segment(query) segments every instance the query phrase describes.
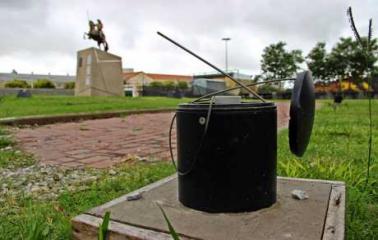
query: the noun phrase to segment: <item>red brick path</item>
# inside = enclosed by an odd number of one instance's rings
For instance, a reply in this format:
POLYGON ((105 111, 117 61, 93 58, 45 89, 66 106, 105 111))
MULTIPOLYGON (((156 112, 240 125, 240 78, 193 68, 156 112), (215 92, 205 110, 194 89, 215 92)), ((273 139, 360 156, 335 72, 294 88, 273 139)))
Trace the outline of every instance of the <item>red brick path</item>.
MULTIPOLYGON (((34 154, 37 159, 42 163, 47 164, 58 165, 66 167, 76 167, 85 166, 99 168, 108 167, 125 160, 131 155, 135 155, 149 159, 164 160, 169 159, 168 136, 169 126, 173 113, 155 113, 151 114, 130 115, 125 118, 114 118, 68 123, 60 123, 33 128, 18 129, 14 134, 19 146, 26 152, 34 154)), ((278 103, 278 128, 286 127, 288 122, 288 103, 278 103)))

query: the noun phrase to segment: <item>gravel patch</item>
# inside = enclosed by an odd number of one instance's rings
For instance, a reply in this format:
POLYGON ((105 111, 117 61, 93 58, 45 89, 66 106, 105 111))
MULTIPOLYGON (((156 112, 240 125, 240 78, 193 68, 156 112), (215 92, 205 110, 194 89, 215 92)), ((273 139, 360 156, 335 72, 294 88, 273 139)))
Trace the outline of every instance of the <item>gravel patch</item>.
MULTIPOLYGON (((12 197, 17 199, 17 197, 22 196, 31 197, 35 199, 45 200, 54 199, 61 193, 65 191, 81 191, 89 188, 92 183, 98 180, 102 171, 93 169, 88 170, 84 169, 64 169, 53 166, 36 164, 31 166, 15 169, 4 168, 0 170, 0 202, 5 201, 6 197, 12 197)), ((111 174, 117 174, 116 170, 112 170, 111 174)))

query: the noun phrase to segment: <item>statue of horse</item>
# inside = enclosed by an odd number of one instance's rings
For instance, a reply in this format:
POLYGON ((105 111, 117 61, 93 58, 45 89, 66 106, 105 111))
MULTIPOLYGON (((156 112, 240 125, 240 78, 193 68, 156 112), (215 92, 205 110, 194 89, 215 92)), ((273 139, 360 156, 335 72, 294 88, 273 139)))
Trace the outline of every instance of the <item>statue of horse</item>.
POLYGON ((92 39, 96 41, 99 48, 101 49, 101 44, 103 44, 105 52, 107 52, 109 48, 109 46, 106 40, 105 34, 103 33, 102 28, 102 24, 100 20, 98 20, 98 26, 92 21, 90 19, 89 24, 89 32, 84 34, 86 35, 84 36, 88 36, 88 39, 92 39))

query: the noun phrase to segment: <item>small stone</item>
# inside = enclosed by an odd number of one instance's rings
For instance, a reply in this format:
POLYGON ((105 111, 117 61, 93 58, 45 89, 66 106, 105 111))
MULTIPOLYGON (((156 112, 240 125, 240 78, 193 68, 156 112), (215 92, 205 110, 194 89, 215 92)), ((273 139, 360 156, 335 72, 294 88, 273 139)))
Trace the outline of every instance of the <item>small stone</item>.
POLYGON ((62 178, 58 175, 60 174, 54 174, 53 177, 54 182, 55 181, 58 181, 62 178))
POLYGON ((12 150, 12 146, 8 146, 6 147, 1 149, 1 150, 6 151, 12 150))
POLYGON ((75 179, 79 178, 79 175, 78 174, 74 172, 75 173, 70 174, 69 177, 71 179, 75 179))
POLYGON ((136 160, 139 161, 143 162, 147 162, 148 159, 145 157, 136 156, 136 160))
POLYGON ((42 182, 44 181, 40 182, 39 181, 38 186, 44 186, 42 187, 47 186, 48 186, 48 183, 46 182, 42 182))
POLYGON ((305 191, 296 189, 292 191, 291 194, 292 198, 296 199, 297 200, 304 200, 309 198, 309 197, 305 191))
POLYGON ((110 176, 111 175, 116 175, 117 173, 115 170, 111 169, 109 171, 110 176))
POLYGON ((30 193, 41 193, 49 191, 49 188, 46 186, 33 186, 30 191, 32 192, 30 193))
POLYGON ((87 186, 83 185, 84 186, 80 186, 76 188, 76 191, 83 191, 88 189, 91 187, 87 186))
POLYGON ((58 195, 54 193, 46 193, 48 194, 44 194, 38 197, 39 199, 44 200, 49 200, 56 199, 58 195))
POLYGON ((129 201, 133 201, 138 200, 142 198, 142 193, 137 193, 133 195, 127 196, 126 200, 129 201))
POLYGON ((79 181, 83 184, 88 184, 92 182, 97 180, 97 177, 95 176, 91 176, 84 178, 79 181))
POLYGON ((292 234, 290 233, 284 233, 283 236, 285 239, 292 239, 292 234))
POLYGON ((27 179, 28 178, 24 177, 20 179, 21 185, 27 185, 28 181, 27 183, 27 179))
POLYGON ((33 186, 29 189, 31 190, 29 191, 34 193, 35 192, 39 192, 40 191, 40 187, 38 186, 33 186))

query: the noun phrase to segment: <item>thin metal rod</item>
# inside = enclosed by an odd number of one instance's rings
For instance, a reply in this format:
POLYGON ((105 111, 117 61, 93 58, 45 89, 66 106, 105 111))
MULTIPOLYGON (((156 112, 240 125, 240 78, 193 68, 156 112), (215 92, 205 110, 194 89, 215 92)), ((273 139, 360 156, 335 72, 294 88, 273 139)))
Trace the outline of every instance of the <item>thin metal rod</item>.
POLYGON ((226 73, 228 73, 228 50, 227 41, 225 41, 225 65, 226 73))
POLYGON ((163 34, 161 32, 157 32, 157 34, 169 41, 175 45, 179 47, 190 54, 208 65, 214 69, 219 72, 233 81, 241 87, 245 89, 252 94, 257 98, 264 102, 266 102, 266 100, 264 99, 254 91, 241 82, 238 81, 222 70, 209 62, 193 52, 186 48, 181 45, 163 34))
POLYGON ((369 115, 369 130, 368 135, 369 133, 368 148, 368 155, 367 170, 365 182, 364 187, 364 191, 366 190, 369 182, 370 174, 370 169, 372 158, 371 159, 372 147, 372 143, 373 135, 372 131, 373 127, 372 118, 372 107, 371 102, 372 98, 372 94, 369 94, 369 87, 372 86, 372 77, 371 70, 369 70, 370 66, 369 65, 369 55, 371 52, 370 45, 370 41, 372 33, 372 19, 369 20, 369 30, 367 40, 367 44, 368 45, 364 46, 357 29, 355 25, 352 13, 352 9, 350 6, 347 11, 352 30, 355 36, 357 41, 360 43, 361 47, 364 51, 366 68, 367 70, 368 88, 367 93, 368 91, 368 99, 369 103, 368 107, 369 115))
MULTIPOLYGON (((210 93, 200 97, 192 102, 193 103, 197 102, 205 98, 206 98, 220 94, 226 92, 234 90, 241 88, 242 87, 239 86, 235 87, 227 89, 214 92, 210 93)), ((246 85, 249 87, 251 86, 255 86, 257 85, 271 83, 275 82, 290 81, 295 80, 295 78, 289 78, 285 79, 278 79, 270 80, 262 82, 257 82, 246 85)))

